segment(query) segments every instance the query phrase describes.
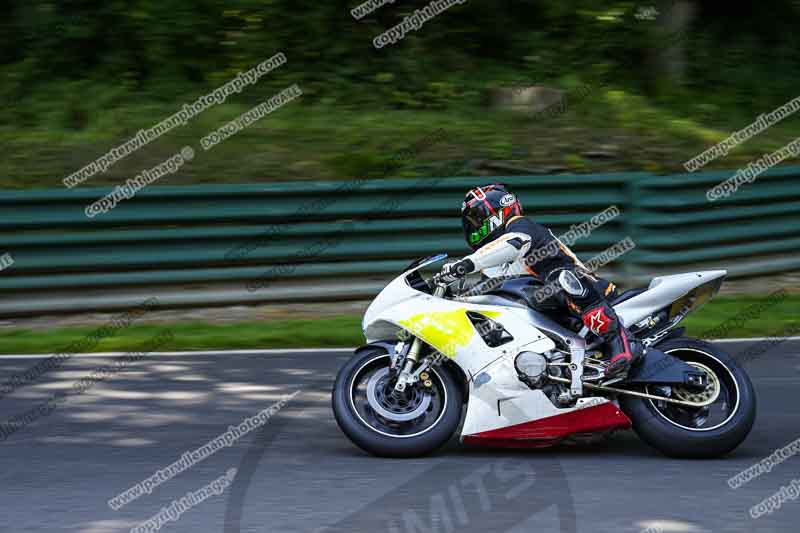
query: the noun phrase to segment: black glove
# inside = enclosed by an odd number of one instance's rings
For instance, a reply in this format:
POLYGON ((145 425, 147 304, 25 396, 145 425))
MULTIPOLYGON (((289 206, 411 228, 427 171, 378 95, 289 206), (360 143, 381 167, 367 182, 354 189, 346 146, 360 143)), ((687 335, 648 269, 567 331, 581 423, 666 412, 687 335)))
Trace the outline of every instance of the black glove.
POLYGON ((444 265, 441 272, 436 276, 435 281, 448 284, 453 282, 473 272, 475 268, 474 263, 468 259, 462 259, 462 260, 444 265))

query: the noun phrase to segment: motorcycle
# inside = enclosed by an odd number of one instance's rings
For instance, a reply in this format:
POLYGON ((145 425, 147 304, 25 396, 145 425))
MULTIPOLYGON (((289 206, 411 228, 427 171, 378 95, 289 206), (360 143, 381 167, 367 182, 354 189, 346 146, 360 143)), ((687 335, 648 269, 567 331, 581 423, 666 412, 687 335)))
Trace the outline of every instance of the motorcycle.
POLYGON ((458 432, 461 442, 509 447, 544 446, 590 438, 632 428, 642 440, 668 456, 688 458, 714 458, 732 451, 745 439, 755 422, 756 398, 751 381, 736 361, 716 344, 683 336, 685 328, 676 327, 687 315, 701 307, 718 292, 727 271, 716 270, 655 277, 646 288, 627 290, 610 302, 632 336, 644 344, 645 352, 624 378, 606 378, 601 339, 554 304, 557 294, 542 299, 546 287, 532 277, 484 281, 466 292, 439 281, 438 274, 427 280, 420 271, 448 258, 443 254, 416 261, 381 291, 365 312, 362 326, 367 341, 338 372, 332 394, 332 406, 338 426, 354 444, 373 455, 388 457, 418 457, 435 451, 458 432))

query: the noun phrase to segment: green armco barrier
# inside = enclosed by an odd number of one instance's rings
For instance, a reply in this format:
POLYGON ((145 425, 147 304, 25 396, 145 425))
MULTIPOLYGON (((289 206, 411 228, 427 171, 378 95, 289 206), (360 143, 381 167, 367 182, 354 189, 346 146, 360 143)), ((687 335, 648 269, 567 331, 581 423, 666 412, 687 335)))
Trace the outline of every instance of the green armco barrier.
MULTIPOLYGON (((158 293, 161 287, 179 287, 184 291, 200 291, 223 285, 241 288, 257 280, 269 280, 269 286, 285 282, 339 283, 338 296, 364 297, 364 286, 348 295, 347 280, 386 280, 415 257, 441 252, 457 256, 467 254, 460 225, 460 205, 467 188, 489 181, 505 182, 519 195, 527 213, 559 235, 615 204, 622 214, 570 246, 585 261, 629 236, 637 246, 606 268, 620 284, 640 284, 655 275, 686 270, 727 268, 733 277, 800 269, 800 166, 770 170, 728 197, 711 202, 706 197, 706 190, 732 176, 734 171, 661 176, 639 173, 587 175, 463 177, 250 184, 232 186, 202 185, 182 187, 150 186, 109 212, 88 219, 84 208, 112 191, 108 187, 0 192, 0 255, 9 253, 14 263, 0 273, 0 317, 13 307, 13 314, 24 313, 26 298, 73 297, 75 311, 96 309, 79 305, 82 290, 110 296, 137 289, 158 293)), ((260 291, 265 301, 272 299, 269 288, 260 291)))

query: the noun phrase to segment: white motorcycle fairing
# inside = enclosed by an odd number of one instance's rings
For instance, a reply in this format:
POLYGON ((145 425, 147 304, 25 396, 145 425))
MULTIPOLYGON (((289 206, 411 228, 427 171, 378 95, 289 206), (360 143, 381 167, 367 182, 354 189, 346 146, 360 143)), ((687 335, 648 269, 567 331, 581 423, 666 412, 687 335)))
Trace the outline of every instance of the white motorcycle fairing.
MULTIPOLYGON (((513 361, 520 352, 549 353, 557 347, 551 337, 562 339, 570 346, 573 378, 571 389, 574 395, 581 395, 581 382, 584 339, 530 308, 499 298, 472 297, 460 300, 448 300, 414 289, 408 281, 410 275, 425 266, 444 258, 438 255, 407 271, 387 285, 366 311, 362 326, 368 343, 384 343, 389 339, 398 339, 402 330, 419 338, 448 358, 462 370, 469 386, 467 410, 460 437, 465 442, 479 442, 509 446, 545 445, 570 435, 630 428, 631 422, 614 402, 602 397, 579 398, 574 407, 557 407, 542 390, 533 390, 520 380, 513 361), (495 347, 487 346, 467 313, 482 315, 500 324, 513 337, 514 341, 495 347)), ((698 287, 725 276, 725 270, 656 278, 648 290, 615 307, 625 322, 640 320, 698 287)))
MULTIPOLYGON (((555 348, 555 342, 532 324, 537 319, 530 310, 515 306, 485 305, 439 298, 413 289, 407 281, 407 276, 425 264, 405 273, 390 283, 377 297, 365 314, 363 328, 368 342, 378 342, 396 337, 402 329, 421 339, 449 358, 463 370, 469 385, 469 401, 461 435, 464 440, 500 441, 520 439, 554 439, 573 432, 574 424, 551 419, 577 411, 592 409, 603 424, 583 428, 587 432, 618 427, 628 427, 631 423, 617 407, 604 398, 580 399, 574 408, 558 408, 539 390, 532 390, 519 380, 514 365, 514 356, 523 351, 545 353, 555 348), (467 312, 484 315, 501 324, 514 338, 513 342, 493 348, 485 343, 467 316, 467 312), (541 420, 549 420, 539 428, 535 423, 541 420)), ((543 326, 559 330, 572 337, 582 351, 583 339, 552 323, 543 326)))

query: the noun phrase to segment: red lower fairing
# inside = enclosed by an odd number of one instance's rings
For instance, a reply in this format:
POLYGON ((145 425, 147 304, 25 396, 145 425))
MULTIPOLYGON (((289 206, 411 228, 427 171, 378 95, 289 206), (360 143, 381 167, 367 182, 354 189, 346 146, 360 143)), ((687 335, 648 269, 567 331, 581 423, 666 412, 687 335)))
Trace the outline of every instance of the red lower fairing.
POLYGON ((566 437, 577 434, 604 432, 617 429, 627 429, 631 427, 631 420, 614 404, 609 402, 599 405, 573 411, 563 414, 465 436, 463 442, 471 444, 478 444, 509 447, 535 447, 548 446, 556 443, 566 437))

